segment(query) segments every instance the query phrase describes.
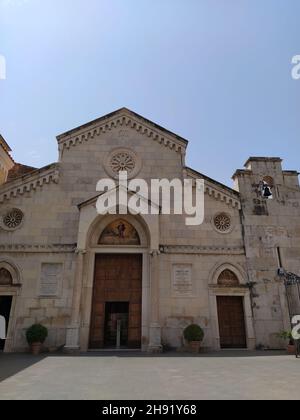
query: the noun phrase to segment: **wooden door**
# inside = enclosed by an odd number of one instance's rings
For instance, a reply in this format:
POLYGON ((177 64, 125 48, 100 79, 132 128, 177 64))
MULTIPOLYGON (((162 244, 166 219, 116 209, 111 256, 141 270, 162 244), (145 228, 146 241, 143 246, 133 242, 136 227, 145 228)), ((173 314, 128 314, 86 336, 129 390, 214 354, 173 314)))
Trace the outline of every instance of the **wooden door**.
POLYGON ((246 334, 245 325, 244 306, 243 304, 244 302, 242 297, 228 296, 218 296, 217 299, 218 314, 220 337, 220 342, 221 348, 246 348, 247 346, 246 334))
MULTIPOLYGON (((110 347, 115 347, 111 340, 106 337, 112 337, 114 334, 106 329, 112 328, 112 322, 116 314, 121 313, 119 307, 128 305, 128 321, 126 326, 128 339, 126 344, 130 348, 140 348, 141 344, 141 326, 142 304, 142 255, 130 254, 100 254, 96 256, 92 310, 91 318, 90 339, 90 348, 95 349, 102 348, 106 345, 110 347)), ((124 318, 126 312, 123 311, 124 318)), ((123 339, 125 336, 123 330, 123 339)))

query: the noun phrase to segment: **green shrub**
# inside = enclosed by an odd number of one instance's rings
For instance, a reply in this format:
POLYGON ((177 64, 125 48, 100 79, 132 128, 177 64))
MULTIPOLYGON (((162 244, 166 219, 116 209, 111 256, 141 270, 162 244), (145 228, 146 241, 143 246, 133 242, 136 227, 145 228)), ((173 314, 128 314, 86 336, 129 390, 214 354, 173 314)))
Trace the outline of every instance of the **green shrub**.
POLYGON ((36 325, 32 325, 26 332, 26 337, 29 344, 36 343, 44 343, 48 335, 48 331, 47 328, 39 324, 34 324, 36 325))
POLYGON ((195 324, 191 324, 193 325, 189 325, 184 331, 184 337, 188 342, 197 341, 201 341, 202 343, 204 336, 204 332, 201 327, 195 324))
POLYGON ((294 340, 292 334, 292 332, 290 331, 283 331, 276 335, 280 338, 284 340, 288 340, 290 345, 294 345, 294 340))

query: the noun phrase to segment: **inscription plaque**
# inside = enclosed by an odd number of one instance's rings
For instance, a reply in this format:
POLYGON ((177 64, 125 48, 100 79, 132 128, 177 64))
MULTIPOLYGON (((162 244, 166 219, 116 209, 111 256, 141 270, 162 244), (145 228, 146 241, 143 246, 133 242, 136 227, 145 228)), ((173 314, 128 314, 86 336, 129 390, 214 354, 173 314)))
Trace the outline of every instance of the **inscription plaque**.
POLYGON ((56 296, 58 295, 62 277, 62 271, 63 265, 59 263, 44 263, 41 270, 40 291, 40 296, 56 296))
POLYGON ((192 271, 192 265, 174 265, 173 267, 172 290, 174 296, 182 297, 186 297, 194 295, 193 294, 192 271))

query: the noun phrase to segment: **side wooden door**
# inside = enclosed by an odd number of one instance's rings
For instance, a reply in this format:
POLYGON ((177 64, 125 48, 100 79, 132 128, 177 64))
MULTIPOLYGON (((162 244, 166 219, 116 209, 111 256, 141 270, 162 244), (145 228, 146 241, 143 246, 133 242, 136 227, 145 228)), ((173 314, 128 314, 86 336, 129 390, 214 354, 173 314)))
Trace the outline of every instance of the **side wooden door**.
POLYGON ((217 296, 218 318, 219 322, 220 342, 221 348, 227 349, 228 348, 246 348, 247 346, 245 323, 244 308, 244 304, 243 297, 229 296, 217 296))

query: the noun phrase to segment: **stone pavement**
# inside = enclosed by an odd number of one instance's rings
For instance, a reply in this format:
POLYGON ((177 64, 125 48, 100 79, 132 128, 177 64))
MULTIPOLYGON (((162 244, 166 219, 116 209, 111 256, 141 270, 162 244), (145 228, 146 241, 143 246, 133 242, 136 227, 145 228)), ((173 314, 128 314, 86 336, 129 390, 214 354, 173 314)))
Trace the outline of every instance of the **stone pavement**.
POLYGON ((29 355, 16 355, 0 354, 0 400, 11 399, 29 400, 34 399, 85 399, 122 399, 231 399, 300 399, 300 360, 280 352, 233 352, 229 351, 202 355, 186 355, 173 353, 151 356, 138 353, 90 353, 78 356, 53 355, 37 357, 29 355))

